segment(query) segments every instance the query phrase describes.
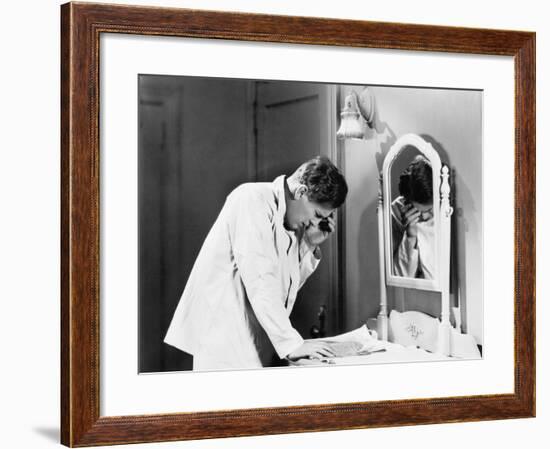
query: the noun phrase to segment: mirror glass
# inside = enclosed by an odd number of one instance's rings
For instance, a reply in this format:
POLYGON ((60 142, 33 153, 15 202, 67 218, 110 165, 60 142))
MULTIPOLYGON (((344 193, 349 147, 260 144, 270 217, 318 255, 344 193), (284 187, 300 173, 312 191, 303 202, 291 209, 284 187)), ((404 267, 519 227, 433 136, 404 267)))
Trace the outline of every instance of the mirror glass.
POLYGON ((402 149, 393 162, 390 171, 391 202, 390 206, 391 220, 391 234, 392 274, 399 277, 431 280, 435 278, 437 266, 436 258, 437 226, 435 226, 433 189, 435 182, 431 163, 416 147, 409 145, 402 149))

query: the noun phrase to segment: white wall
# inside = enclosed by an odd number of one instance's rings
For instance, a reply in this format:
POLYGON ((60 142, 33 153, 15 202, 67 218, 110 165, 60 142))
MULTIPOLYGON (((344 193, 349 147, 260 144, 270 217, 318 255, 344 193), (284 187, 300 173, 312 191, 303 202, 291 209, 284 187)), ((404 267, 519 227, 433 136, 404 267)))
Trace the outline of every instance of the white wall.
MULTIPOLYGON (((0 332, 2 369, 0 387, 4 422, 1 440, 5 448, 57 448, 59 413, 59 36, 58 0, 30 0, 25 2, 7 2, 2 7, 2 69, 0 75, 2 90, 1 102, 0 193, 2 216, 0 223, 0 245, 2 318, 0 332)), ((542 229, 538 233, 538 363, 538 417, 534 419, 320 433, 159 444, 141 446, 148 448, 295 448, 370 447, 477 448, 488 444, 504 449, 520 447, 546 448, 550 431, 550 354, 545 345, 550 339, 550 331, 543 321, 549 315, 550 263, 543 257, 549 248, 549 237, 542 229)), ((356 2, 349 0, 315 2, 223 0, 131 0, 127 3, 166 5, 303 15, 313 15, 402 22, 534 30, 538 32, 537 88, 538 146, 542 149, 550 147, 550 91, 550 33, 546 3, 534 0, 487 2, 464 0, 459 2, 417 1, 356 2)), ((539 223, 548 223, 550 216, 545 201, 550 184, 547 173, 550 168, 549 151, 538 151, 539 223)))

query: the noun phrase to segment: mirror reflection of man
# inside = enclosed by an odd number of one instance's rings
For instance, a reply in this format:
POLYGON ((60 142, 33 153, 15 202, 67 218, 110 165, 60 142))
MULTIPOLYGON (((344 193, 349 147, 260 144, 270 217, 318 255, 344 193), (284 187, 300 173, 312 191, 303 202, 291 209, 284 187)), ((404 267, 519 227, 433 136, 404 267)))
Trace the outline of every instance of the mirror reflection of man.
POLYGON ((281 359, 290 359, 331 357, 333 353, 327 343, 316 341, 305 341, 291 324, 289 316, 299 290, 321 260, 320 245, 335 231, 335 211, 345 200, 348 189, 344 177, 328 158, 318 157, 303 164, 289 177, 281 175, 272 182, 246 183, 231 192, 200 250, 164 340, 168 344, 193 355, 193 370, 251 368, 271 365, 274 353, 281 359))
POLYGON ((433 211, 433 186, 432 169, 429 161, 421 155, 415 157, 409 165, 400 176, 398 189, 400 194, 391 204, 392 224, 392 233, 394 272, 397 276, 416 278, 433 279, 435 267, 435 237, 433 211))

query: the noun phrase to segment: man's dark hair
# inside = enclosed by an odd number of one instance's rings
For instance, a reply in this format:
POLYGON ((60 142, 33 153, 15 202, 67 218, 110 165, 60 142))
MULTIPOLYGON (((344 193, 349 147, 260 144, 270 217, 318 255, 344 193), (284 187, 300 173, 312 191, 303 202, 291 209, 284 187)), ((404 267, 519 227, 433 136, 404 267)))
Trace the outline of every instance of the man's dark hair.
POLYGON ((415 157, 408 167, 400 176, 398 189, 400 194, 407 200, 416 202, 422 204, 429 204, 433 203, 433 189, 432 168, 428 160, 424 157, 419 155, 415 157))
POLYGON ((300 178, 300 182, 308 188, 308 200, 323 204, 328 204, 332 208, 338 208, 344 203, 348 191, 348 187, 344 177, 333 163, 326 157, 319 156, 305 163, 300 178))

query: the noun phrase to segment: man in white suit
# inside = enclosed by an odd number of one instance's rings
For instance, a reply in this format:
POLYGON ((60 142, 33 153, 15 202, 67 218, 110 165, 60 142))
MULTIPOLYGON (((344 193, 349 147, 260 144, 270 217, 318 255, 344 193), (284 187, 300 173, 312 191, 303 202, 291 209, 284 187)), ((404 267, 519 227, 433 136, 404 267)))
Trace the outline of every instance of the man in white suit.
POLYGON ((318 358, 334 355, 326 343, 304 340, 292 326, 289 317, 299 289, 317 266, 321 258, 320 244, 333 232, 335 211, 345 200, 348 188, 345 179, 328 158, 318 157, 303 164, 289 177, 281 175, 271 183, 245 183, 231 192, 198 255, 164 340, 168 344, 193 355, 193 370, 248 368, 268 366, 275 352, 280 359, 318 358))

